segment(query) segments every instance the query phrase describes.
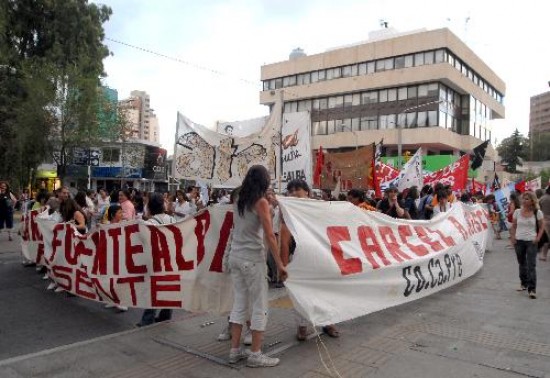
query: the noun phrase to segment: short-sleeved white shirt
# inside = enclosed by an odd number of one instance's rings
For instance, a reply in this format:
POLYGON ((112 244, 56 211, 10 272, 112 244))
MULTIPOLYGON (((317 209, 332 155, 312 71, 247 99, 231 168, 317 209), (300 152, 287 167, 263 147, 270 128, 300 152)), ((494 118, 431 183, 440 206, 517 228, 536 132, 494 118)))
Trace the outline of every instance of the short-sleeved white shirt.
MULTIPOLYGON (((534 241, 537 235, 536 230, 536 225, 535 220, 534 213, 530 213, 529 217, 524 217, 521 213, 521 209, 514 210, 513 219, 517 221, 517 225, 515 239, 517 240, 530 241, 534 241)), ((537 218, 539 222, 539 229, 543 218, 543 212, 537 209, 537 218)))

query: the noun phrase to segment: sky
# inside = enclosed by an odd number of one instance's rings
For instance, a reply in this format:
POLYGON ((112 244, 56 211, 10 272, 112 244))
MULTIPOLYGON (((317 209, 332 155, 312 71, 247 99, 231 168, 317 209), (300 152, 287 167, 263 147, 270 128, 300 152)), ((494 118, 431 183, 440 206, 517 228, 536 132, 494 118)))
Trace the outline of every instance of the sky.
POLYGON ((511 135, 516 128, 526 136, 528 132, 530 97, 550 90, 550 49, 548 42, 550 35, 550 1, 505 2, 501 0, 423 0, 216 0, 105 0, 96 2, 112 7, 113 15, 104 26, 106 37, 174 58, 179 61, 164 58, 108 40, 103 41, 113 54, 104 61, 106 77, 102 83, 118 91, 119 99, 127 98, 132 90, 144 90, 150 95, 151 105, 159 119, 161 144, 172 153, 178 111, 197 123, 214 129, 216 121, 236 121, 268 115, 268 108, 259 104, 261 65, 287 60, 292 49, 300 47, 309 55, 321 53, 331 48, 368 40, 369 32, 379 30, 381 19, 400 32, 422 29, 449 28, 473 50, 506 84, 505 106, 507 118, 492 122, 493 138, 499 141, 511 135))

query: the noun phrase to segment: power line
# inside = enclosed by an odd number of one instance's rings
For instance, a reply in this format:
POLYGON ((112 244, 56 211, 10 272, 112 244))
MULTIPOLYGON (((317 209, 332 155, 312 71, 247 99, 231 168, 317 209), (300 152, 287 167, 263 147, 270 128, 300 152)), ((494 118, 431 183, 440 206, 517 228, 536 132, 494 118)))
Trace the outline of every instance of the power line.
MULTIPOLYGON (((208 72, 221 76, 225 76, 229 77, 230 75, 224 72, 194 63, 184 60, 180 58, 174 57, 132 44, 128 43, 118 40, 107 37, 105 37, 106 40, 126 46, 146 53, 150 54, 186 65, 194 68, 208 72)), ((238 80, 251 85, 258 86, 257 82, 245 79, 238 77, 234 77, 238 80)))

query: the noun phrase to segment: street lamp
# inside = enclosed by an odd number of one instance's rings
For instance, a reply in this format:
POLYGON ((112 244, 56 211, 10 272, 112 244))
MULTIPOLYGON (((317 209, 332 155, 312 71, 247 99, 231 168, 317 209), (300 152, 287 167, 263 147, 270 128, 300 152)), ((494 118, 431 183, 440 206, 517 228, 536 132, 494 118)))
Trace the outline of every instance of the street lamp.
POLYGON ((429 105, 441 103, 445 101, 440 99, 440 100, 433 101, 418 105, 404 109, 402 112, 398 113, 396 118, 397 124, 396 123, 398 135, 397 133, 398 151, 398 169, 401 169, 402 159, 402 128, 399 121, 399 116, 404 115, 409 111, 421 108, 429 105))

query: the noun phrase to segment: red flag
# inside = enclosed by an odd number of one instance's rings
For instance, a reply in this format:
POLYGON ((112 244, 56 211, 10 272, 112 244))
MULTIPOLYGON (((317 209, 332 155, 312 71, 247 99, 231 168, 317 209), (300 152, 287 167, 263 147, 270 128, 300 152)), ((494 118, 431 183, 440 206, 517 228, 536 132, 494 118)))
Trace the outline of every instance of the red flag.
POLYGON ((318 149, 316 163, 313 176, 313 182, 314 186, 320 187, 321 185, 321 177, 322 169, 324 165, 324 154, 322 148, 322 146, 320 146, 319 151, 318 149))
POLYGON ((515 184, 515 191, 519 192, 520 193, 524 193, 526 190, 526 182, 523 180, 516 183, 515 184))
POLYGON ((454 163, 440 170, 436 171, 424 176, 424 184, 434 185, 438 182, 441 182, 445 185, 451 185, 453 190, 462 190, 466 188, 467 182, 467 177, 469 165, 469 155, 464 155, 454 163))

